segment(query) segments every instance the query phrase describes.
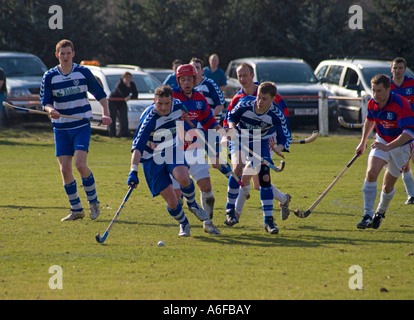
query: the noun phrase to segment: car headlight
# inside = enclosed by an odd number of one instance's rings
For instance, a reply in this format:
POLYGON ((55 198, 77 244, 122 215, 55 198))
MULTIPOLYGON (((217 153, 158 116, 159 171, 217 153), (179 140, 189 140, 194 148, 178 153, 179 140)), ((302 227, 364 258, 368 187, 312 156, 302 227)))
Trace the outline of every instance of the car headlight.
POLYGON ((8 97, 11 98, 24 98, 29 96, 31 94, 25 89, 11 89, 9 93, 8 92, 8 97))

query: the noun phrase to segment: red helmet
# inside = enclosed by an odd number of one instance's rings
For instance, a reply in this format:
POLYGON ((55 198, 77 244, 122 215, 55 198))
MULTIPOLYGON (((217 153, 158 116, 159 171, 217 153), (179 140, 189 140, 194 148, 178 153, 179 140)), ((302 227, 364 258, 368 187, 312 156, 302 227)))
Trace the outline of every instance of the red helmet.
POLYGON ((179 77, 184 76, 188 76, 190 75, 195 77, 196 80, 197 75, 197 71, 195 67, 193 65, 189 64, 184 64, 177 68, 176 75, 177 82, 179 83, 179 77))

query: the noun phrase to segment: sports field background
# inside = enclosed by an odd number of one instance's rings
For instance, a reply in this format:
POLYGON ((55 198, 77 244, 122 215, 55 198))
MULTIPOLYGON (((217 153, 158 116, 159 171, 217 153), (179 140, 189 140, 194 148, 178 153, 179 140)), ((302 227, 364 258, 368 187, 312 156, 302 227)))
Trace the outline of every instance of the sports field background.
MULTIPOLYGON (((136 299, 187 300, 212 299, 227 300, 252 299, 414 299, 414 206, 403 205, 406 197, 401 179, 396 183, 396 194, 379 230, 359 230, 355 227, 363 211, 361 190, 366 166, 366 155, 355 162, 308 218, 300 219, 291 214, 288 220, 281 221, 278 207, 275 202, 275 219, 280 231, 278 235, 267 234, 263 228, 263 221, 258 191, 252 190, 239 224, 231 228, 223 226, 227 179, 216 170, 210 169, 216 201, 214 222, 222 232, 222 236, 211 236, 203 232, 201 223, 186 209, 192 227, 190 238, 178 238, 178 224, 167 214, 162 197, 151 198, 141 169, 139 173, 140 185, 132 194, 104 244, 99 246, 94 237, 97 232, 103 234, 127 192, 126 180, 129 172, 131 139, 113 139, 97 133, 92 136, 88 163, 94 174, 102 210, 99 218, 92 222, 87 215, 85 219, 71 222, 60 222, 69 209, 54 151, 52 128, 19 127, 0 130, 0 299, 136 299), (354 274, 349 272, 349 268, 356 265, 362 269, 363 290, 350 290, 349 281, 354 274), (51 266, 61 266, 63 289, 51 289, 48 282, 54 274, 48 272, 51 266), (165 247, 156 247, 159 240, 165 241, 165 247)), ((336 177, 352 157, 359 140, 358 131, 344 131, 340 134, 319 138, 309 145, 291 145, 291 152, 286 155, 286 167, 282 173, 272 173, 272 182, 282 191, 292 194, 291 209, 306 210, 336 177)), ((311 132, 294 133, 294 139, 307 137, 311 132)), ((78 187, 82 203, 87 206, 84 190, 78 187)), ((75 172, 80 187, 79 174, 75 172)))

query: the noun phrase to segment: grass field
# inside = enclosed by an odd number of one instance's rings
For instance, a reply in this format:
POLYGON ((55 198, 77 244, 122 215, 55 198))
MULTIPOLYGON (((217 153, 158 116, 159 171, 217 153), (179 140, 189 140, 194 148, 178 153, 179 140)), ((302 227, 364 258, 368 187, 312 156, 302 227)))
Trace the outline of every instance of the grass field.
MULTIPOLYGON (((100 217, 93 222, 88 218, 71 222, 59 221, 67 214, 68 206, 55 156, 52 129, 23 128, 0 129, 0 299, 138 299, 185 300, 216 299, 221 300, 306 299, 414 299, 414 208, 403 205, 406 197, 402 181, 397 181, 396 194, 379 230, 359 230, 355 227, 363 211, 361 190, 366 166, 366 155, 355 162, 308 218, 299 219, 292 213, 288 220, 282 222, 276 205, 275 218, 280 230, 278 235, 268 235, 262 227, 263 221, 258 191, 252 191, 239 224, 229 229, 223 225, 226 198, 227 180, 216 170, 210 170, 216 199, 215 222, 223 234, 213 237, 203 232, 201 224, 191 213, 187 213, 192 227, 192 237, 178 238, 178 224, 167 214, 162 197, 151 198, 142 173, 138 173, 142 182, 133 193, 120 215, 104 245, 99 245, 94 237, 97 232, 104 233, 127 191, 126 181, 129 170, 131 141, 125 138, 113 139, 97 134, 93 134, 88 164, 94 173, 102 209, 100 217), (354 273, 349 273, 350 266, 361 266, 363 290, 350 290, 349 282, 354 273), (51 266, 61 266, 63 289, 50 289, 49 280, 56 274, 48 272, 51 266), (164 240, 166 247, 157 247, 158 240, 164 240)), ((273 183, 282 191, 292 194, 291 209, 306 210, 328 186, 350 160, 359 141, 358 133, 318 138, 314 143, 306 145, 291 145, 291 154, 286 154, 286 169, 281 173, 272 173, 273 183)), ((79 188, 81 199, 86 206, 84 190, 79 188)), ((76 172, 79 187, 81 180, 76 172)))

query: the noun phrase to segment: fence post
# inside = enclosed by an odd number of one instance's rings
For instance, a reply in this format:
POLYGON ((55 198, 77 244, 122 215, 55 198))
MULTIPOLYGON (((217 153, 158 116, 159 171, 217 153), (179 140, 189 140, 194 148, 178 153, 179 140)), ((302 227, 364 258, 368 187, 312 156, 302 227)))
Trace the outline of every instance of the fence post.
POLYGON ((329 117, 328 104, 327 95, 326 91, 319 91, 318 113, 319 115, 319 131, 321 135, 325 137, 329 135, 329 117))
MULTIPOLYGON (((369 94, 368 96, 367 94, 361 97, 361 121, 363 125, 366 119, 367 111, 368 106, 367 108, 368 103, 371 98, 369 94)), ((373 138, 373 131, 369 134, 368 138, 371 139, 373 138)))

